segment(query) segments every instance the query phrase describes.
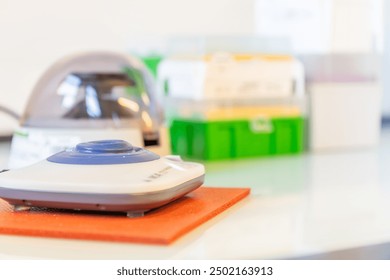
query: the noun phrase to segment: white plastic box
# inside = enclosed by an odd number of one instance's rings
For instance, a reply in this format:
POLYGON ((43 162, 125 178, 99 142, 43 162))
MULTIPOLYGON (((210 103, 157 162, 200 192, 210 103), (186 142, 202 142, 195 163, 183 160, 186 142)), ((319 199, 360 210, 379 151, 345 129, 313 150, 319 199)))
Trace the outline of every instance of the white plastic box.
POLYGON ((293 57, 286 55, 239 54, 223 53, 217 53, 212 55, 205 55, 198 57, 173 57, 166 59, 159 65, 158 74, 159 86, 172 98, 183 98, 193 100, 215 100, 256 99, 268 98, 279 99, 304 96, 304 72, 302 64, 293 57))
POLYGON ((381 123, 381 103, 382 87, 378 73, 380 68, 378 58, 372 55, 339 55, 306 56, 301 58, 305 66, 308 81, 307 86, 309 97, 309 140, 310 150, 315 151, 345 150, 375 146, 379 142, 381 123))

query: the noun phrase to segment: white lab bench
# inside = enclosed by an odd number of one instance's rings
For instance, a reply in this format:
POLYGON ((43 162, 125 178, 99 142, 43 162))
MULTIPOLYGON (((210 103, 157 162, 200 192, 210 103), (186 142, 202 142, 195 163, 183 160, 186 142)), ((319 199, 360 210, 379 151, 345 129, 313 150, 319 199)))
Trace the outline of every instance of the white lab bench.
MULTIPOLYGON (((206 186, 251 186, 251 195, 239 203, 168 246, 143 245, 128 243, 102 242, 51 238, 42 238, 22 236, 0 235, 0 258, 5 259, 200 259, 267 259, 296 257, 352 247, 385 242, 390 241, 390 129, 384 129, 382 133, 380 145, 376 148, 330 153, 234 160, 206 163, 206 186)), ((0 169, 6 162, 10 143, 1 143, 0 148, 0 169)))

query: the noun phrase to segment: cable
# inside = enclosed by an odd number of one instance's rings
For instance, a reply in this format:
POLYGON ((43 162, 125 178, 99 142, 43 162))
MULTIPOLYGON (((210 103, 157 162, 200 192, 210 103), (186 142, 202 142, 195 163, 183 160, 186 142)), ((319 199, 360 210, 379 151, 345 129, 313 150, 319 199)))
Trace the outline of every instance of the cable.
POLYGON ((2 105, 0 105, 0 112, 1 112, 5 113, 9 115, 17 120, 19 120, 21 116, 19 114, 12 110, 2 105))

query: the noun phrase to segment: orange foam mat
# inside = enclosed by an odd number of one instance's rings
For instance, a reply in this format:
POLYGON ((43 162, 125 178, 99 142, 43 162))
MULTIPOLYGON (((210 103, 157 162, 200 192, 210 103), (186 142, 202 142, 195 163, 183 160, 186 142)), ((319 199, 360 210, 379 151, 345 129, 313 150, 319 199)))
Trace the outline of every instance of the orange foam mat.
POLYGON ((62 211, 35 209, 28 211, 14 212, 12 207, 6 202, 0 199, 0 234, 6 234, 79 239, 157 244, 170 244, 178 238, 230 207, 248 195, 250 191, 248 188, 220 188, 202 187, 182 198, 165 206, 146 213, 144 217, 128 218, 124 215, 62 211))

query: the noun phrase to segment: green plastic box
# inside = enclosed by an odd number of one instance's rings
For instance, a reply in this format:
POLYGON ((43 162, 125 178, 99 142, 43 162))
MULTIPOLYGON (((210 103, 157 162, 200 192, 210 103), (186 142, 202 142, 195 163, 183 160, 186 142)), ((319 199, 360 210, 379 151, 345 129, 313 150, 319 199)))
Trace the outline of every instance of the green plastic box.
POLYGON ((171 144, 172 152, 186 158, 190 158, 204 160, 218 160, 223 159, 274 155, 291 154, 297 154, 303 152, 304 148, 304 129, 305 125, 304 117, 300 116, 289 117, 271 118, 266 125, 260 123, 260 129, 253 127, 253 121, 245 120, 216 120, 210 121, 179 119, 173 119, 170 128, 171 144))

